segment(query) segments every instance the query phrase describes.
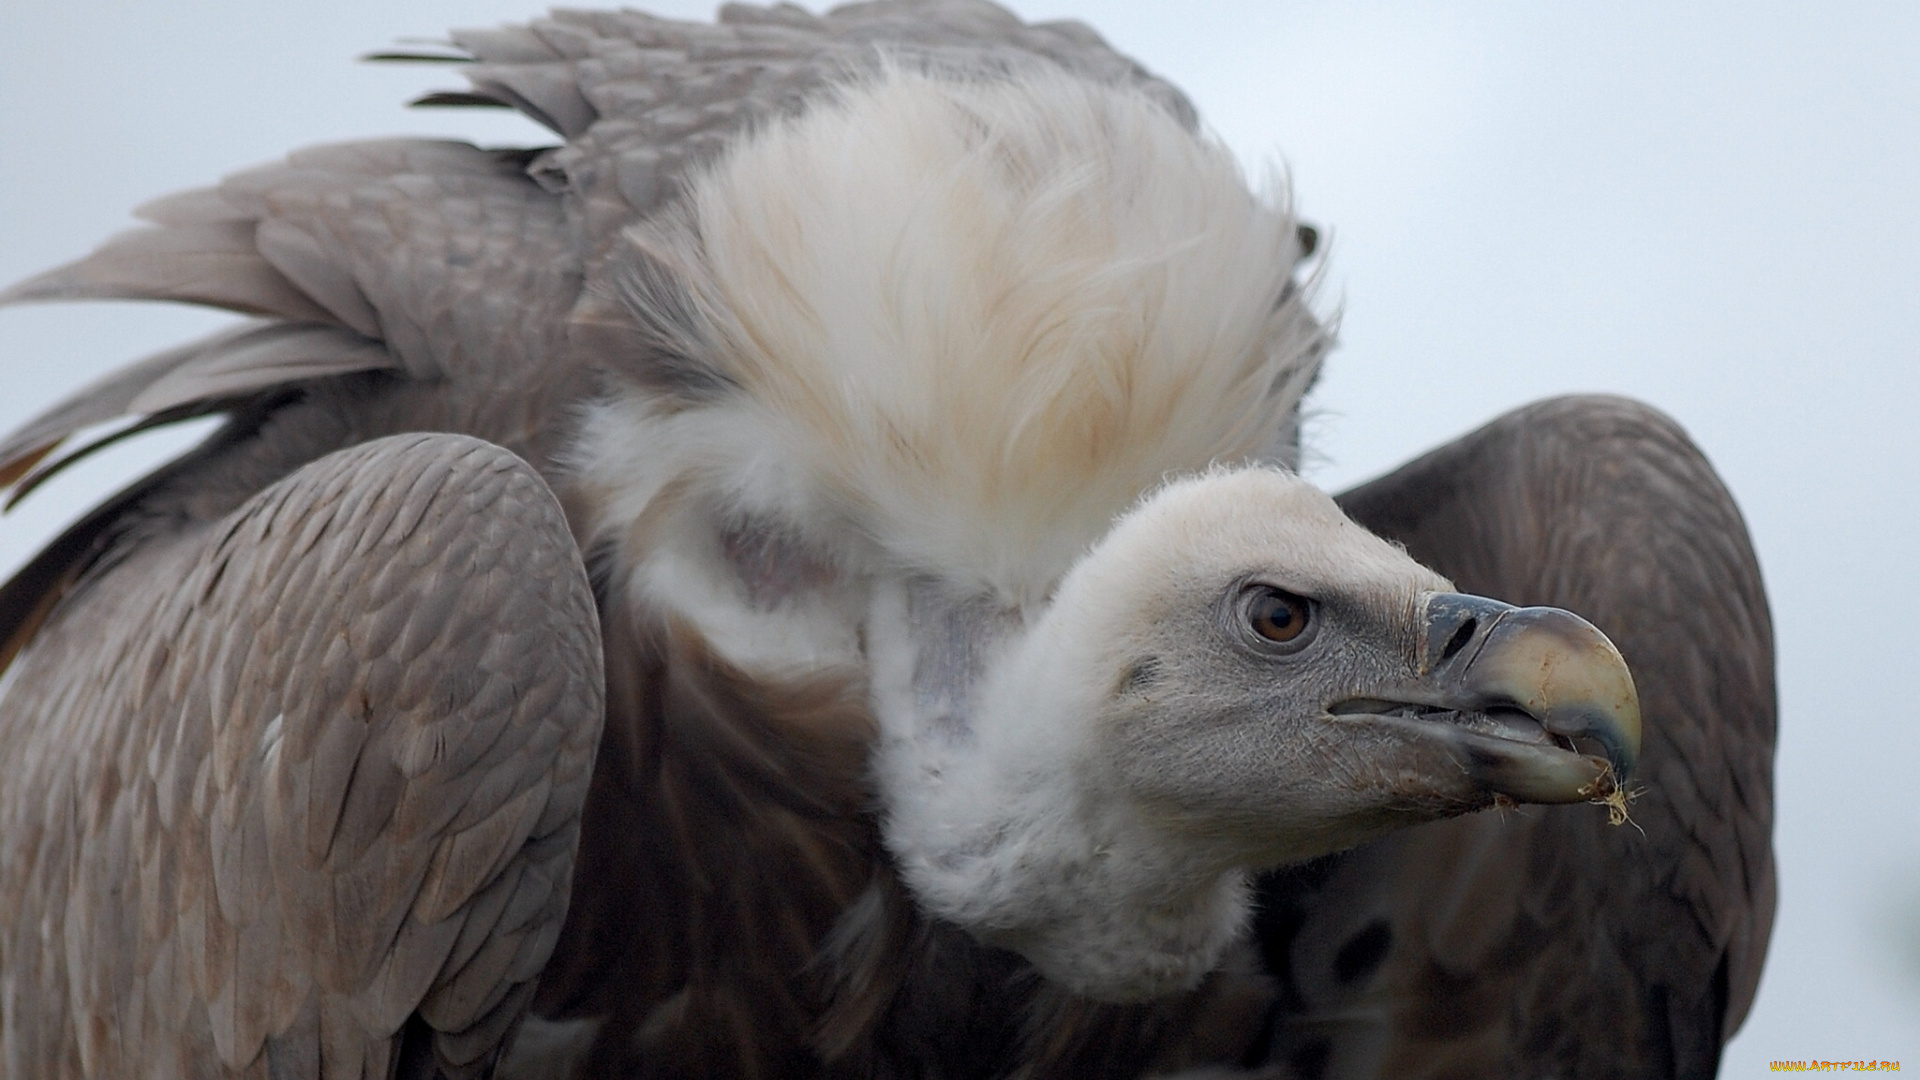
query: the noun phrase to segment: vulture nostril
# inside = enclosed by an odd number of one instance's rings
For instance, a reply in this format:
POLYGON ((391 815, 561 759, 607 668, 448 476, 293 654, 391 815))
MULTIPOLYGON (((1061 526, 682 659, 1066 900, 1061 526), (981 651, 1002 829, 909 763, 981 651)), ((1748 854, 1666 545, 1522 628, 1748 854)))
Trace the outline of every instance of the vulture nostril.
POLYGON ((1440 663, 1449 660, 1460 652, 1472 639, 1477 629, 1477 618, 1468 618, 1455 632, 1444 647, 1440 659, 1440 663))
POLYGON ((1384 920, 1375 920, 1349 939, 1339 948, 1334 959, 1334 970, 1337 981, 1343 986, 1354 984, 1372 974, 1386 957, 1392 945, 1393 936, 1390 924, 1384 920))

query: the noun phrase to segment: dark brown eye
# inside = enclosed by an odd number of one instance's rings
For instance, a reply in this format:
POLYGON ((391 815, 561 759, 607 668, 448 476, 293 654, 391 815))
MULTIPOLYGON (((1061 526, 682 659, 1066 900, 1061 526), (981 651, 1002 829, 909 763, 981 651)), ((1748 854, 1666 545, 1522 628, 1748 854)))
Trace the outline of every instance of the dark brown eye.
POLYGON ((1270 586, 1255 586, 1245 607, 1248 624, 1256 635, 1271 642, 1283 644, 1294 642, 1306 631, 1311 618, 1311 604, 1307 599, 1270 586))

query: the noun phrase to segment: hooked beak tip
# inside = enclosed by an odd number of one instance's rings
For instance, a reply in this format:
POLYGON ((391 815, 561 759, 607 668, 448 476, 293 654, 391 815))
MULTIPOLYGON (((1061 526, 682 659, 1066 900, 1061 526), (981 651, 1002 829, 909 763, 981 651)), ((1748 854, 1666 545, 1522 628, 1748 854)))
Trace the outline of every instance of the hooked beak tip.
POLYGON ((1546 731, 1575 745, 1588 740, 1602 753, 1605 762, 1583 755, 1597 773, 1569 790, 1570 773, 1562 767, 1512 762, 1487 779, 1497 792, 1532 801, 1562 802, 1610 795, 1630 777, 1638 758, 1642 733, 1641 711, 1631 674, 1616 646, 1590 622, 1562 609, 1542 607, 1515 608, 1482 598, 1442 593, 1428 597, 1426 647, 1421 666, 1452 693, 1485 707, 1512 707, 1531 715, 1546 731))

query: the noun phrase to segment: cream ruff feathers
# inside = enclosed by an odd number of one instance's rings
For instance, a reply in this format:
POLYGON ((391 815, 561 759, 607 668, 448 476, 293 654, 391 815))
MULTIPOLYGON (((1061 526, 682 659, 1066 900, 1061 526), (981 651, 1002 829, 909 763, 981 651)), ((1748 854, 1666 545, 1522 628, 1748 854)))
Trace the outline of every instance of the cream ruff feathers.
POLYGON ((744 140, 695 182, 685 213, 630 237, 665 273, 636 275, 629 301, 670 349, 709 367, 741 390, 695 410, 665 410, 645 393, 627 395, 590 426, 584 468, 616 508, 603 520, 629 523, 673 477, 689 478, 728 511, 779 519, 850 557, 838 534, 872 543, 871 557, 976 583, 1014 606, 1036 602, 1116 515, 1166 476, 1223 461, 1293 458, 1293 409, 1316 371, 1325 336, 1289 279, 1300 254, 1294 221, 1284 205, 1252 194, 1226 149, 1189 131, 1144 94, 1051 71, 1024 72, 1017 81, 960 81, 891 69, 744 140))

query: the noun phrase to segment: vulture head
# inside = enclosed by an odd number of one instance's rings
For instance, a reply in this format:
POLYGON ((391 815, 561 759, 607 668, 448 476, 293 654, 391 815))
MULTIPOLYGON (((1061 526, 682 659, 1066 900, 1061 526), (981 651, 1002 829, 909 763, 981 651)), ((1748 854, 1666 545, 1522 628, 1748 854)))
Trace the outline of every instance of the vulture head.
POLYGON ((1247 924, 1250 874, 1343 849, 1392 830, 1510 800, 1556 803, 1605 797, 1630 768, 1639 738, 1638 706, 1628 671, 1607 638, 1573 615, 1473 598, 1345 518, 1333 501, 1294 475, 1297 407, 1327 342, 1297 280, 1301 234, 1284 201, 1251 190, 1227 152, 1146 93, 1048 70, 999 81, 894 66, 739 140, 697 175, 674 210, 629 229, 600 257, 574 324, 575 340, 608 360, 611 395, 588 416, 574 468, 594 510, 591 542, 610 559, 632 608, 697 635, 725 662, 767 678, 838 673, 866 695, 876 733, 874 781, 885 838, 900 874, 925 911, 1025 956, 1069 990, 1109 1000, 1137 1000, 1194 985, 1247 924))

